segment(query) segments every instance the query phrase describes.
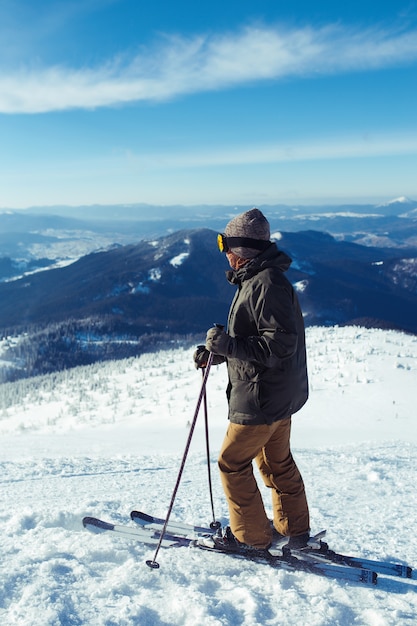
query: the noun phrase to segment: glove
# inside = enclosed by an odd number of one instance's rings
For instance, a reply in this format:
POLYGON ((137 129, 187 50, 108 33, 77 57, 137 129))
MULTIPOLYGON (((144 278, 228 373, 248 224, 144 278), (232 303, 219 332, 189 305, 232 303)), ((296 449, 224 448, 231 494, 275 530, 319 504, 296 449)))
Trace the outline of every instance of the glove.
MULTIPOLYGON (((193 357, 195 365, 197 369, 206 367, 210 353, 206 349, 204 345, 199 345, 194 353, 193 357)), ((224 362, 225 358, 220 355, 213 355, 212 365, 218 365, 224 362)))
POLYGON ((216 355, 222 355, 225 357, 233 357, 236 351, 236 340, 226 333, 223 328, 213 327, 208 330, 206 337, 206 341, 205 348, 216 355))

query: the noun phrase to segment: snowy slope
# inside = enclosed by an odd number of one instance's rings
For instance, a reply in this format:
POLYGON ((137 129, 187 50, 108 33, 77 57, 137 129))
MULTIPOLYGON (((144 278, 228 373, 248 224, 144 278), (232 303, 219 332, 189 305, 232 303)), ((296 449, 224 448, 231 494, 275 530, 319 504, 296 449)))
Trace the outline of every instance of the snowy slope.
MULTIPOLYGON (((417 581, 382 578, 378 588, 355 586, 306 574, 272 571, 265 566, 186 549, 162 550, 158 558, 161 568, 155 571, 146 567, 145 560, 153 556, 153 549, 111 536, 91 534, 82 529, 81 518, 89 513, 122 524, 133 507, 164 516, 167 512, 201 383, 201 374, 192 367, 192 351, 174 350, 120 362, 107 363, 1 386, 0 401, 1 466, 0 535, 0 624, 26 626, 85 625, 191 626, 318 625, 411 625, 417 622, 417 581)), ((310 505, 313 531, 328 528, 328 540, 333 548, 358 555, 395 560, 417 566, 417 515, 415 481, 417 469, 417 426, 415 408, 417 373, 417 337, 388 331, 353 328, 309 328, 307 334, 312 397, 293 422, 293 451, 305 479, 310 505)), ((172 516, 196 523, 210 522, 202 417, 199 421, 172 516)), ((221 366, 212 369, 208 390, 215 509, 219 520, 227 522, 227 511, 216 469, 216 456, 226 426, 225 369, 221 366)), ((268 509, 269 493, 261 486, 268 509)))

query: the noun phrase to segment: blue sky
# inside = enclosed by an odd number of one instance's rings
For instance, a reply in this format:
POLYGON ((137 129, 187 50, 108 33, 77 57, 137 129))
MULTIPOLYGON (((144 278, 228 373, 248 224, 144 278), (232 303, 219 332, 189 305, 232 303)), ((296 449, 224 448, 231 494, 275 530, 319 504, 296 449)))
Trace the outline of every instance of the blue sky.
POLYGON ((30 206, 129 203, 174 204, 238 204, 249 205, 383 202, 404 195, 417 200, 417 1, 395 0, 330 1, 272 0, 211 0, 202 4, 191 0, 70 0, 0 0, 0 208, 22 208, 30 206))

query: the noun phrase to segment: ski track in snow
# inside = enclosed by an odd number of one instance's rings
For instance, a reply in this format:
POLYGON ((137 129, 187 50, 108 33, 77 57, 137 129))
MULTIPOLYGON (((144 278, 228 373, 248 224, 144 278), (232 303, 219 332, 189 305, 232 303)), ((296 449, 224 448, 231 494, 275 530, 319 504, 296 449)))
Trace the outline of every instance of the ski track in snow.
MULTIPOLYGON (((178 349, 119 362, 100 364, 47 377, 2 386, 0 401, 0 432, 2 436, 0 491, 0 553, 0 624, 25 626, 92 625, 121 626, 253 626, 257 625, 406 626, 417 623, 417 581, 382 577, 377 588, 334 581, 309 574, 272 570, 268 566, 185 548, 159 551, 160 570, 149 570, 144 561, 153 557, 154 549, 110 534, 93 535, 82 528, 82 517, 89 514, 117 523, 129 523, 129 513, 134 507, 165 518, 175 483, 202 379, 192 364, 192 350, 178 349)), ((348 328, 312 328, 307 331, 311 388, 311 399, 293 421, 293 453, 306 481, 313 532, 326 528, 329 545, 344 553, 417 565, 416 526, 417 426, 414 407, 417 376, 417 337, 396 332, 348 328)), ((210 519, 203 427, 200 416, 171 518, 205 525, 210 519)), ((227 523, 227 510, 217 472, 216 455, 226 426, 225 369, 221 365, 212 370, 208 383, 212 475, 216 518, 227 523)), ((260 484, 268 513, 270 509, 270 492, 260 484)))

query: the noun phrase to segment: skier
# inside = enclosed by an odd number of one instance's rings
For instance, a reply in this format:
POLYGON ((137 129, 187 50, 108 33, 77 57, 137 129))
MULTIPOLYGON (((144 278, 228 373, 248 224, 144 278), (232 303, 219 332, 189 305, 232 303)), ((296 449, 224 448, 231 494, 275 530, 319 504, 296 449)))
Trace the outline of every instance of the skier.
POLYGON ((288 538, 289 548, 298 549, 306 547, 309 539, 309 511, 302 477, 291 454, 290 445, 291 416, 304 405, 308 397, 308 383, 303 315, 293 287, 284 275, 292 260, 270 240, 270 226, 262 212, 254 208, 230 220, 223 233, 218 235, 219 250, 225 253, 232 269, 227 272, 227 279, 238 288, 229 312, 227 333, 222 327, 211 327, 207 333, 205 346, 198 346, 194 356, 196 367, 204 367, 211 351, 214 365, 226 361, 229 379, 227 389, 229 423, 218 461, 223 488, 229 506, 230 522, 223 535, 211 537, 212 546, 227 551, 261 555, 269 548, 275 532, 288 538), (267 516, 253 470, 252 460, 255 460, 265 485, 272 489, 273 527, 267 516))

